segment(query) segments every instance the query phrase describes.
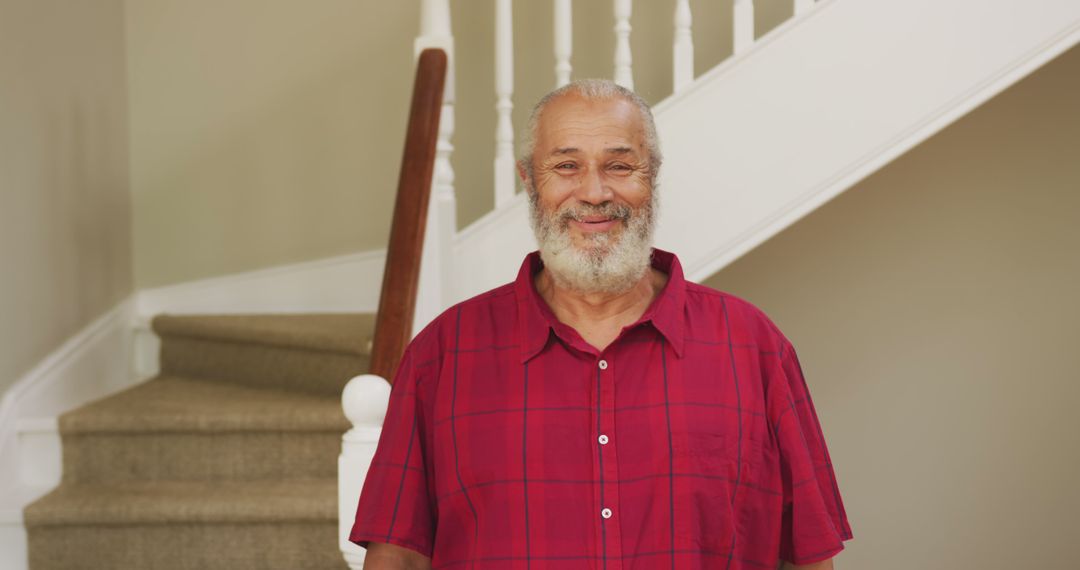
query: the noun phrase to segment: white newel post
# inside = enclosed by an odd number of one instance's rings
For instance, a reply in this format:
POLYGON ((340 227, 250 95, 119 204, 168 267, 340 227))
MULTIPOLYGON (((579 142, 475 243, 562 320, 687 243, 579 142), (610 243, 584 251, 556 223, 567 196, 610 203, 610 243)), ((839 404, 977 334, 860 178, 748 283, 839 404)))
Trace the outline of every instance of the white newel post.
POLYGON ((388 404, 391 387, 385 379, 375 375, 362 375, 351 379, 342 392, 342 408, 353 427, 343 435, 342 451, 338 463, 339 511, 339 546, 349 567, 354 570, 360 570, 363 566, 365 550, 348 541, 361 490, 376 449, 388 404))
POLYGON ((694 70, 694 55, 692 39, 692 17, 689 0, 677 0, 674 17, 673 68, 673 89, 676 93, 693 82, 694 70))
POLYGON ((556 87, 560 87, 569 83, 572 69, 570 61, 572 50, 572 17, 571 0, 554 0, 554 52, 556 63, 555 67, 556 81, 556 87))
POLYGON ((496 145, 494 168, 495 209, 500 209, 510 202, 515 194, 514 134, 511 117, 513 107, 512 100, 514 78, 512 29, 513 25, 511 0, 495 0, 495 70, 497 126, 495 135, 496 145))
POLYGON ((794 15, 798 16, 806 12, 811 9, 814 3, 814 0, 794 0, 794 15))
MULTIPOLYGON (((414 42, 415 57, 427 48, 440 48, 446 52, 448 59, 447 73, 437 141, 431 200, 428 211, 413 329, 414 335, 453 301, 452 266, 453 238, 456 232, 456 208, 454 190, 454 174, 450 159, 453 149, 450 141, 454 130, 454 52, 451 32, 449 0, 421 0, 421 34, 414 42)), ((348 541, 361 489, 376 448, 389 400, 390 386, 386 379, 374 375, 361 375, 349 381, 342 394, 342 406, 353 427, 344 435, 338 470, 339 502, 339 546, 350 569, 359 570, 363 567, 364 550, 348 541)))
POLYGON ((614 79, 616 83, 629 89, 633 89, 632 62, 632 56, 630 44, 630 35, 631 29, 630 20, 632 13, 632 0, 614 0, 614 7, 616 44, 614 61, 615 65, 614 79))
POLYGON ((449 0, 423 0, 421 7, 421 33, 414 43, 414 54, 417 58, 425 48, 442 48, 448 56, 447 74, 436 149, 436 160, 433 176, 431 200, 429 204, 413 327, 414 335, 453 302, 453 241, 456 234, 456 200, 454 186, 454 171, 450 160, 453 150, 451 140, 454 130, 455 72, 454 44, 451 29, 449 0))
POLYGON ((753 44, 754 40, 754 8, 752 0, 734 0, 733 11, 733 51, 735 55, 741 54, 753 44))

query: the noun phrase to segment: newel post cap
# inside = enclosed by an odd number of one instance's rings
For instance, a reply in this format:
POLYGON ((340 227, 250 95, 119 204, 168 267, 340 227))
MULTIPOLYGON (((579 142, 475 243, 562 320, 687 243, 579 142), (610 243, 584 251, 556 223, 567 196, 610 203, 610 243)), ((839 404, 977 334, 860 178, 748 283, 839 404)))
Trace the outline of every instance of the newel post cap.
POLYGON ((354 426, 381 426, 385 417, 391 390, 391 386, 387 380, 377 375, 365 374, 352 378, 346 385, 342 394, 342 405, 345 415, 354 426))

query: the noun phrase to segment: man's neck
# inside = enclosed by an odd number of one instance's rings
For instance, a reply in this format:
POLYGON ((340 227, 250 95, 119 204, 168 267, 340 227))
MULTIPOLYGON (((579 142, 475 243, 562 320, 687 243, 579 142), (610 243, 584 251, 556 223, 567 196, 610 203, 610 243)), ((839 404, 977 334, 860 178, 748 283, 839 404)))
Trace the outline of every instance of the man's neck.
POLYGON ((640 280, 627 290, 619 293, 584 293, 560 287, 547 269, 542 270, 533 278, 538 293, 551 309, 559 321, 572 327, 591 345, 602 350, 617 337, 622 328, 635 322, 640 318, 667 283, 668 275, 651 267, 640 280))

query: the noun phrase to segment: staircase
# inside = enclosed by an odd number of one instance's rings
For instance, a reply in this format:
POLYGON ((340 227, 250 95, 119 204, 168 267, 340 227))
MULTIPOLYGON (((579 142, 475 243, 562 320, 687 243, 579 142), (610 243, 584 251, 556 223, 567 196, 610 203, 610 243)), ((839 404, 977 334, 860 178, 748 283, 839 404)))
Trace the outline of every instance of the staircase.
POLYGON ((288 568, 345 568, 338 546, 337 457, 348 422, 341 411, 340 394, 345 382, 368 369, 367 343, 374 327, 374 316, 359 314, 212 316, 158 316, 152 328, 161 339, 161 373, 150 381, 62 415, 58 422, 63 445, 63 480, 58 487, 25 510, 30 565, 35 570, 93 568, 185 569, 288 568))

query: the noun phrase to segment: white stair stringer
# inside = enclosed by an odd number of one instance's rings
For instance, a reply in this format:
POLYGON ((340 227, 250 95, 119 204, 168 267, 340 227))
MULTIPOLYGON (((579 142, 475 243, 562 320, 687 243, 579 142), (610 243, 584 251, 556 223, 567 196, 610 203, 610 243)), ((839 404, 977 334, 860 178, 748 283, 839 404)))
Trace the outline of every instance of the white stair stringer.
MULTIPOLYGON (((690 87, 657 105, 654 111, 666 159, 659 184, 661 209, 656 245, 678 253, 690 280, 704 279, 1080 41, 1080 3, 1075 0, 826 0, 760 39, 746 54, 732 58, 697 79, 690 87)), ((455 250, 458 299, 512 280, 523 254, 535 247, 528 224, 526 199, 520 194, 510 205, 488 215, 459 234, 455 250)))

